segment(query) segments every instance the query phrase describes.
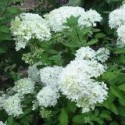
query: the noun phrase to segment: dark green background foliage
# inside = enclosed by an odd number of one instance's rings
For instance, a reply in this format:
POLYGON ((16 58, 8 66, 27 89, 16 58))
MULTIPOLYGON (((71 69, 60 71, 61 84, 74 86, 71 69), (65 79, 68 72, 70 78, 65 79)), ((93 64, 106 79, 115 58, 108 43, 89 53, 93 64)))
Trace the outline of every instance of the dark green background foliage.
MULTIPOLYGON (((52 39, 53 43, 43 44, 41 46, 44 50, 48 50, 47 53, 41 53, 40 52, 41 56, 36 56, 32 57, 37 63, 40 59, 44 64, 44 62, 48 65, 58 64, 59 65, 65 65, 72 59, 76 49, 80 47, 89 45, 93 48, 96 49, 100 47, 104 47, 108 48, 111 52, 110 58, 107 63, 108 63, 108 68, 107 72, 103 74, 104 75, 99 78, 104 80, 107 85, 109 89, 108 99, 102 104, 97 106, 95 110, 89 113, 81 114, 81 110, 77 109, 74 103, 69 102, 65 99, 63 99, 59 106, 61 105, 61 109, 58 108, 58 105, 53 111, 51 115, 50 109, 46 109, 45 111, 41 110, 39 114, 43 117, 42 121, 38 115, 38 112, 32 112, 30 108, 26 109, 24 114, 18 119, 13 119, 12 117, 8 117, 8 125, 34 125, 46 123, 43 125, 125 125, 125 49, 116 48, 116 45, 115 45, 117 37, 115 31, 111 30, 108 26, 108 14, 113 10, 120 6, 124 1, 122 0, 70 0, 68 4, 69 5, 77 6, 78 5, 83 7, 88 10, 89 8, 96 9, 103 16, 103 20, 101 24, 98 25, 97 29, 92 29, 87 28, 81 31, 79 27, 73 27, 76 21, 72 16, 68 21, 67 25, 74 29, 66 34, 64 30, 63 37, 68 40, 65 42, 61 41, 59 48, 58 46, 58 42, 62 36, 60 34, 56 34, 52 39), (91 39, 87 39, 87 35, 91 29, 93 32, 93 36, 91 39), (79 37, 76 37, 77 33, 82 34, 82 38, 76 39, 79 37), (82 45, 77 42, 78 41, 82 41, 82 45), (48 112, 48 116, 44 115, 48 112), (55 44, 55 39, 57 40, 55 44), (32 122, 35 120, 37 122, 32 122)), ((15 80, 19 77, 17 71, 21 66, 26 67, 27 65, 20 59, 22 58, 21 54, 28 51, 29 52, 28 48, 20 52, 16 52, 14 48, 15 43, 10 32, 10 22, 14 17, 22 11, 17 7, 15 5, 15 1, 18 4, 21 0, 1 0, 0 3, 0 74, 0 82, 3 82, 3 78, 9 77, 13 80, 15 80)), ((32 11, 42 14, 48 12, 54 8, 62 6, 53 0, 48 0, 48 4, 45 4, 43 0, 38 0, 39 6, 32 11)), ((5 120, 6 114, 1 113, 0 116, 0 120, 5 120)), ((34 50, 29 54, 31 55, 39 53, 39 50, 34 50)), ((31 100, 29 99, 32 97, 26 97, 26 101, 27 105, 31 100)), ((10 85, 11 81, 6 81, 7 85, 5 84, 4 86, 10 85)))

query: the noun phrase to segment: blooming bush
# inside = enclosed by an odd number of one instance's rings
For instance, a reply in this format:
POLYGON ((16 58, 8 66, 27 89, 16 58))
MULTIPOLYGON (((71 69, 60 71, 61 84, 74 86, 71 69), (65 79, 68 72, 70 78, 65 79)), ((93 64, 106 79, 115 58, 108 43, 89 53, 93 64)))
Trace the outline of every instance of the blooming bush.
POLYGON ((86 10, 81 7, 64 6, 53 10, 41 17, 40 15, 31 13, 23 13, 17 16, 12 20, 10 29, 15 41, 15 51, 27 50, 22 54, 22 58, 26 63, 30 65, 27 72, 27 77, 23 78, 21 77, 15 82, 13 86, 6 90, 1 92, 0 101, 0 112, 4 117, 0 118, 0 124, 14 125, 39 124, 52 125, 66 125, 71 124, 75 125, 90 124, 90 125, 97 124, 103 125, 109 122, 113 125, 117 124, 116 120, 112 122, 113 117, 119 114, 118 119, 120 124, 124 124, 124 114, 122 110, 124 111, 124 86, 123 82, 125 81, 124 76, 125 76, 124 69, 125 60, 124 52, 124 17, 119 15, 124 12, 124 5, 113 11, 109 14, 109 27, 112 28, 117 29, 118 37, 117 43, 115 41, 117 37, 109 38, 112 37, 102 31, 103 17, 95 9, 86 10), (116 104, 121 106, 116 108, 116 104))

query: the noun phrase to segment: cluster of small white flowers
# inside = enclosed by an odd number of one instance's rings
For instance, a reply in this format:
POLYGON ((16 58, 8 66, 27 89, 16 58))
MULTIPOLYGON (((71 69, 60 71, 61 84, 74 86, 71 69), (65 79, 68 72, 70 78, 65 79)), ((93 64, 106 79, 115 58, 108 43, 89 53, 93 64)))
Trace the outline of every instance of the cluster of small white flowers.
POLYGON ((2 91, 0 91, 0 96, 1 94, 0 99, 0 111, 3 107, 3 105, 5 98, 6 100, 6 94, 2 91))
POLYGON ((75 53, 76 59, 91 59, 95 57, 96 53, 96 51, 92 49, 88 46, 89 47, 82 47, 76 51, 76 55, 75 53))
POLYGON ((99 49, 98 49, 96 53, 95 59, 101 62, 102 63, 103 63, 107 61, 110 55, 110 51, 107 49, 103 47, 99 49))
POLYGON ((40 64, 38 63, 37 63, 33 65, 28 67, 28 76, 31 80, 35 82, 39 82, 40 81, 40 77, 38 68, 36 67, 40 64))
POLYGON ((63 68, 60 66, 55 66, 51 67, 49 66, 47 67, 46 67, 40 70, 40 74, 41 82, 46 86, 51 86, 51 88, 58 88, 59 79, 60 71, 61 73, 63 68))
POLYGON ((39 104, 39 106, 44 107, 52 107, 56 105, 57 103, 57 99, 59 98, 59 94, 57 90, 50 87, 51 86, 45 86, 47 87, 43 87, 41 91, 37 94, 37 97, 36 97, 39 104))
POLYGON ((15 87, 14 85, 13 90, 17 92, 20 96, 27 94, 33 93, 34 92, 35 84, 30 78, 24 78, 22 79, 21 79, 15 82, 15 87))
POLYGON ((101 22, 102 18, 98 12, 97 14, 97 11, 91 9, 88 11, 83 15, 82 14, 78 21, 78 24, 81 26, 88 27, 92 26, 96 26, 97 21, 98 22, 101 22))
POLYGON ((3 104, 3 108, 7 113, 9 115, 13 115, 11 116, 17 117, 22 114, 23 114, 23 112, 21 104, 21 100, 18 94, 15 94, 15 95, 7 97, 4 101, 3 104))
POLYGON ((0 120, 0 125, 7 125, 1 121, 0 120))
POLYGON ((78 60, 77 59, 89 60, 93 59, 101 62, 102 63, 106 62, 108 59, 110 54, 109 50, 103 47, 99 49, 96 51, 89 47, 81 47, 81 48, 77 50, 75 56, 77 57, 74 59, 78 60))
POLYGON ((78 52, 78 56, 76 53, 76 59, 72 61, 65 67, 60 75, 60 89, 62 93, 62 94, 66 95, 67 98, 73 101, 75 101, 78 107, 82 107, 83 111, 83 112, 87 112, 94 108, 97 103, 101 103, 106 99, 107 95, 107 89, 106 84, 105 84, 102 82, 98 82, 95 80, 94 79, 98 77, 103 73, 105 72, 106 68, 107 67, 103 65, 96 60, 95 59, 94 54, 96 57, 96 53, 93 49, 94 53, 93 55, 92 50, 92 49, 88 47, 84 48, 80 48, 77 52, 78 52), (82 52, 82 49, 84 49, 83 52, 86 52, 81 54, 80 56, 80 51, 82 52), (89 51, 90 49, 90 53, 89 51), (86 50, 88 51, 85 51, 86 50))
POLYGON ((17 51, 21 49, 21 48, 25 48, 25 47, 31 38, 32 39, 37 39, 41 41, 45 41, 50 39, 51 37, 50 29, 46 20, 41 17, 37 14, 27 13, 23 13, 18 16, 16 17, 15 18, 11 23, 11 29, 12 33, 15 38, 16 42, 16 49, 17 51))
POLYGON ((118 40, 117 41, 117 46, 121 47, 125 47, 125 9, 124 5, 119 8, 111 12, 109 16, 109 24, 110 28, 114 28, 117 29, 118 40))
POLYGON ((71 16, 78 17, 79 17, 78 22, 79 25, 83 27, 94 26, 96 26, 96 22, 100 22, 102 19, 102 18, 99 13, 98 13, 94 10, 90 10, 86 12, 85 11, 84 9, 80 7, 65 6, 61 7, 52 11, 48 14, 45 15, 45 17, 49 23, 51 30, 55 32, 59 32, 61 31, 65 28, 67 27, 63 25, 66 23, 68 17, 69 19, 71 16))

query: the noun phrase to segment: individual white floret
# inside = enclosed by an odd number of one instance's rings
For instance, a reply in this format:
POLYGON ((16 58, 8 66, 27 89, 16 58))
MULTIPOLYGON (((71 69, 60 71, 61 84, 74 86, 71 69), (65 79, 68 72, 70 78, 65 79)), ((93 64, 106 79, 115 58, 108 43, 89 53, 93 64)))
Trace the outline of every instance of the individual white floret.
POLYGON ((41 90, 40 91, 37 95, 36 98, 37 96, 37 100, 39 104, 39 106, 44 107, 52 107, 56 105, 57 103, 57 99, 59 98, 59 94, 57 90, 50 87, 51 86, 47 86, 45 87, 41 90))
POLYGON ((15 94, 17 95, 10 96, 6 99, 5 99, 3 104, 3 108, 7 113, 7 114, 12 116, 17 117, 22 114, 23 114, 23 112, 21 104, 21 98, 20 100, 19 95, 15 94))
POLYGON ((110 51, 107 49, 103 47, 97 50, 95 59, 96 59, 101 62, 103 63, 107 61, 110 55, 110 51))
POLYGON ((22 79, 21 79, 15 82, 15 86, 13 88, 14 91, 18 92, 18 94, 22 96, 22 95, 29 94, 33 93, 34 92, 35 84, 30 78, 24 78, 22 79))
POLYGON ((23 13, 18 16, 16 17, 15 18, 11 23, 11 31, 13 35, 15 40, 17 41, 16 44, 16 49, 17 51, 21 49, 21 48, 25 48, 25 47, 29 41, 29 40, 34 39, 38 39, 39 41, 43 41, 50 40, 51 36, 50 29, 46 20, 41 17, 37 14, 27 13, 23 13))
POLYGON ((49 67, 46 67, 42 69, 40 69, 40 74, 41 82, 46 86, 51 86, 53 88, 57 87, 58 89, 59 76, 63 68, 60 66, 56 66, 52 67, 48 66, 49 67))

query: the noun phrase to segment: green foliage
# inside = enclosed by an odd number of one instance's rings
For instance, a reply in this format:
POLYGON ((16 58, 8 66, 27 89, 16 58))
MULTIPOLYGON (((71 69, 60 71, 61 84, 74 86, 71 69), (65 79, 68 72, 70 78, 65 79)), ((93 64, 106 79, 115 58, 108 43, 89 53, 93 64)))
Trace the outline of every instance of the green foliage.
MULTIPOLYGON (((45 125, 66 125, 70 124, 75 125, 119 125, 124 125, 125 123, 125 67, 124 69, 125 61, 125 48, 117 48, 114 44, 116 37, 113 32, 108 26, 108 15, 110 11, 120 6, 123 0, 104 0, 103 2, 100 0, 80 0, 78 1, 74 0, 70 0, 68 5, 75 5, 73 6, 79 5, 84 7, 87 9, 91 8, 95 9, 101 13, 104 18, 103 23, 96 28, 89 27, 84 29, 78 26, 77 25, 77 21, 79 17, 76 18, 72 17, 68 19, 65 25, 70 27, 70 30, 67 29, 63 31, 63 34, 55 33, 53 37, 50 42, 46 43, 39 44, 36 40, 32 40, 28 48, 25 49, 26 53, 24 53, 22 58, 27 63, 31 65, 39 61, 40 61, 45 65, 61 65, 65 66, 70 60, 74 58, 74 54, 76 50, 80 47, 85 46, 90 46, 95 49, 99 47, 103 46, 111 50, 111 57, 108 62, 108 70, 100 78, 106 82, 109 89, 108 99, 101 105, 99 104, 95 110, 91 112, 83 114, 77 109, 75 104, 71 102, 63 100, 61 103, 62 109, 58 109, 58 105, 55 109, 47 109, 45 110, 41 109, 37 112, 41 116, 35 115, 31 115, 33 114, 31 108, 30 109, 32 102, 30 97, 25 97, 25 102, 26 106, 24 110, 24 114, 18 119, 10 117, 7 118, 7 116, 4 111, 0 116, 0 120, 7 120, 7 125, 33 125, 38 124, 40 117, 44 118, 45 125), (36 122, 33 122, 35 118, 36 122)), ((17 67, 23 64, 21 61, 21 56, 22 52, 16 54, 14 48, 14 42, 10 32, 10 28, 9 26, 11 21, 13 17, 21 12, 14 4, 14 2, 20 2, 20 0, 5 0, 0 2, 0 52, 1 60, 0 68, 5 70, 3 71, 8 74, 13 80, 19 79, 20 75, 14 72, 15 68, 17 71, 17 67), (18 65, 13 65, 16 63, 18 65)), ((48 6, 42 6, 42 8, 38 8, 35 12, 43 13, 47 12, 56 6, 61 6, 56 4, 53 0, 51 0, 48 6)), ((39 0, 40 6, 43 4, 39 0)))

